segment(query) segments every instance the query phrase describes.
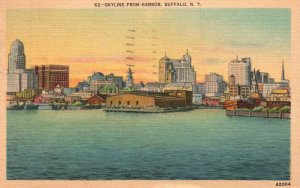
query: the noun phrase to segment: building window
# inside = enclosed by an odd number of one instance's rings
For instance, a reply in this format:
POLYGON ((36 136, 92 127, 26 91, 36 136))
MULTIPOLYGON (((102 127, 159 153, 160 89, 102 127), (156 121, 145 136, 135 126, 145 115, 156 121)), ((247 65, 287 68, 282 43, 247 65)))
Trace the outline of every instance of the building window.
POLYGON ((119 105, 121 105, 121 101, 119 101, 119 105))
POLYGON ((127 105, 130 105, 130 101, 127 101, 127 105))
POLYGON ((139 101, 136 101, 136 105, 139 105, 139 101))
POLYGON ((113 103, 113 101, 110 101, 110 105, 114 104, 113 103))

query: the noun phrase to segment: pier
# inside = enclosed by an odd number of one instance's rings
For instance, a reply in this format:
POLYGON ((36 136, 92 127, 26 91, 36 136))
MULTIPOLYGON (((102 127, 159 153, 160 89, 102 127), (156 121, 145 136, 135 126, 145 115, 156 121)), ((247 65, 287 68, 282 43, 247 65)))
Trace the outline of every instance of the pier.
POLYGON ((235 116, 250 117, 254 117, 271 118, 289 119, 290 119, 290 113, 280 112, 258 112, 254 111, 238 110, 226 110, 226 115, 229 116, 233 117, 235 116))

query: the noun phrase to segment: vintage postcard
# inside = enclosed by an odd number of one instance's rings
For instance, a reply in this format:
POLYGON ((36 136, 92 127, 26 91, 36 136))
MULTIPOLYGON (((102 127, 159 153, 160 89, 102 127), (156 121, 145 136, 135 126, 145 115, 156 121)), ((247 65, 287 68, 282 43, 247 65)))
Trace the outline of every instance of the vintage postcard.
POLYGON ((297 0, 279 1, 259 1, 167 0, 163 1, 113 0, 46 1, 42 0, 12 1, 1 1, 1 57, 1 109, 0 150, 1 156, 0 187, 10 188, 23 187, 149 187, 160 188, 171 187, 206 188, 247 187, 251 188, 300 187, 299 123, 300 59, 300 8, 297 0))

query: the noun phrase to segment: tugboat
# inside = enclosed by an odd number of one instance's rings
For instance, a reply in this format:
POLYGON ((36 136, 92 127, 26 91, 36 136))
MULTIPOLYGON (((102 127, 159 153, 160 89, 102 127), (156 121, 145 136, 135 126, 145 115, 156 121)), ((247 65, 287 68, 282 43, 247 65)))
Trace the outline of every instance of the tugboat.
POLYGON ((226 110, 236 110, 237 108, 237 100, 229 100, 225 101, 225 102, 223 106, 226 110))

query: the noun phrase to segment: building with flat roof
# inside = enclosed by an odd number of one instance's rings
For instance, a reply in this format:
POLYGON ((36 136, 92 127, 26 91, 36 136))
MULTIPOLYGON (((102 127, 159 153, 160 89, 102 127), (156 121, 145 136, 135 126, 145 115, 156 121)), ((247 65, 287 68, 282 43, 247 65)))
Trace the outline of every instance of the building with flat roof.
POLYGON ((250 85, 251 83, 251 58, 243 58, 240 60, 238 58, 234 59, 228 63, 228 77, 230 77, 232 75, 236 76, 235 77, 235 83, 239 85, 250 85))
POLYGON ((205 89, 205 96, 211 96, 209 97, 218 96, 224 95, 223 94, 226 88, 226 83, 223 79, 223 76, 216 73, 209 73, 211 74, 206 74, 205 77, 204 87, 205 89))
POLYGON ((106 101, 106 107, 111 108, 161 108, 174 107, 172 108, 180 107, 184 107, 191 106, 192 104, 192 92, 190 91, 173 91, 169 90, 171 91, 166 91, 163 93, 159 93, 137 92, 131 92, 119 94, 115 95, 107 96, 106 101))
POLYGON ((64 88, 68 88, 69 86, 69 66, 65 65, 37 65, 39 66, 35 66, 35 70, 38 77, 38 88, 41 89, 52 90, 58 85, 62 86, 64 88))

